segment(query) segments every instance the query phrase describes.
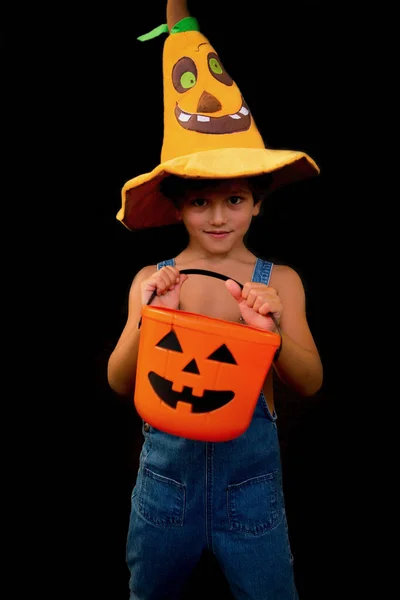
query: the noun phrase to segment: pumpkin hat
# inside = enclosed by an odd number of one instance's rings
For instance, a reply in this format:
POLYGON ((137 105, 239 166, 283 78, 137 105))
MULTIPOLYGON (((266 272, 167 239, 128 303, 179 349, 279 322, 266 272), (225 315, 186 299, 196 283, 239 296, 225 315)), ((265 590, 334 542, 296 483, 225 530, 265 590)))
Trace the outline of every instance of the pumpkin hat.
POLYGON ((250 110, 237 85, 226 71, 219 56, 206 37, 200 32, 198 21, 189 15, 185 0, 167 0, 167 23, 138 38, 142 42, 164 33, 168 33, 163 50, 164 132, 160 164, 151 171, 133 178, 126 182, 122 189, 122 206, 116 217, 130 230, 168 225, 178 223, 175 207, 171 201, 163 195, 160 189, 160 182, 171 174, 185 178, 219 179, 260 175, 268 173, 272 175, 272 182, 269 188, 270 192, 283 185, 304 179, 319 173, 319 166, 305 153, 300 151, 271 149, 266 147, 256 125, 250 110))

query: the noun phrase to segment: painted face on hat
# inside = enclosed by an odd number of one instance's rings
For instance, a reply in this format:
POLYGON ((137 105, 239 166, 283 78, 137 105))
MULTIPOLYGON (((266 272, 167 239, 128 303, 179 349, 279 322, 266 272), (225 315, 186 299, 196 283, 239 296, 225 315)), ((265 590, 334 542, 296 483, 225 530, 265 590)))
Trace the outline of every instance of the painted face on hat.
POLYGON ((265 147, 246 103, 238 87, 226 70, 219 56, 205 37, 199 31, 190 31, 170 35, 164 46, 164 127, 163 161, 177 156, 217 148, 238 147, 265 147))
POLYGON ((183 56, 175 63, 172 72, 172 83, 178 94, 175 109, 175 115, 181 127, 185 129, 207 134, 219 134, 239 132, 249 129, 251 122, 250 112, 237 87, 225 69, 220 58, 211 48, 209 44, 203 43, 198 49, 195 57, 183 56))

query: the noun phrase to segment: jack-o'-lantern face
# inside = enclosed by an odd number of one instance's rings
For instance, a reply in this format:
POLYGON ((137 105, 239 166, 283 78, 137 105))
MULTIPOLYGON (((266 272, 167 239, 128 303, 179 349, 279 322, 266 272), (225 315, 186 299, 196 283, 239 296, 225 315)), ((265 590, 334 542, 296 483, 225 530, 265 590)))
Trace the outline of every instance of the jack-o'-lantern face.
MULTIPOLYGON (((220 408, 224 406, 234 398, 235 392, 231 390, 224 390, 204 389, 201 396, 193 395, 193 387, 184 386, 181 392, 175 391, 172 388, 174 382, 158 375, 155 371, 150 371, 148 377, 151 385, 154 391, 161 400, 169 406, 176 409, 178 402, 183 402, 189 404, 192 413, 207 413, 220 408)), ((222 344, 205 359, 209 360, 232 365, 237 364, 232 354, 226 345, 222 344)), ((184 353, 176 334, 172 329, 167 335, 163 337, 157 345, 157 347, 177 352, 184 353)), ((194 357, 181 369, 185 373, 190 373, 198 375, 201 380, 201 375, 198 364, 194 357)))
POLYGON ((237 437, 247 428, 253 414, 256 402, 280 340, 279 335, 200 315, 145 305, 142 309, 142 320, 134 401, 139 415, 155 427, 172 434, 198 440, 221 441, 237 437))
POLYGON ((210 149, 233 147, 265 147, 248 107, 238 87, 226 70, 219 56, 204 35, 197 31, 189 31, 171 35, 165 41, 163 58, 164 64, 164 135, 162 154, 162 162, 174 157, 210 149))

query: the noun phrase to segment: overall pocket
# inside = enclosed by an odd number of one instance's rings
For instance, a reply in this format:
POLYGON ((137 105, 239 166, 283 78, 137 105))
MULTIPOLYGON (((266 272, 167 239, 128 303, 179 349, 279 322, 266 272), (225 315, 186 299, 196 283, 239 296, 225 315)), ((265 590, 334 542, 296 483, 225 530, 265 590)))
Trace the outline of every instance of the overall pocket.
POLYGON ((279 525, 283 517, 283 510, 281 495, 279 485, 279 474, 278 471, 248 479, 240 483, 229 485, 227 492, 227 501, 230 530, 253 535, 260 535, 272 530, 279 525))
POLYGON ((170 478, 157 474, 144 466, 142 474, 138 499, 138 508, 140 513, 144 519, 157 526, 165 528, 171 528, 183 526, 186 500, 186 490, 184 485, 170 478))

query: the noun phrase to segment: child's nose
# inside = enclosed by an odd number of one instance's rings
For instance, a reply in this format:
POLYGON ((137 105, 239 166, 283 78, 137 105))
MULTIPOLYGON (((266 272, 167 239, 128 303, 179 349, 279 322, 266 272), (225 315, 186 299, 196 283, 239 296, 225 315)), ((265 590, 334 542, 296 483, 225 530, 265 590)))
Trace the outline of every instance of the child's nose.
POLYGON ((219 205, 217 205, 213 207, 210 218, 210 224, 216 225, 220 225, 227 222, 226 214, 226 211, 225 211, 223 206, 219 205))

